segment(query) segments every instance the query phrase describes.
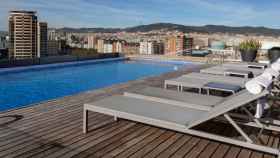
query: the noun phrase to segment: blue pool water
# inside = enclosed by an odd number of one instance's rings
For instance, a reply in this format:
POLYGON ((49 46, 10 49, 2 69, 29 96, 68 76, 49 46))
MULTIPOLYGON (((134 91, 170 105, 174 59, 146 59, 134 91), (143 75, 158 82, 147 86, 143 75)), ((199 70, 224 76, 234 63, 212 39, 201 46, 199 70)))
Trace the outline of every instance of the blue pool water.
POLYGON ((25 106, 47 100, 74 94, 85 91, 104 87, 144 77, 153 75, 157 75, 176 70, 189 65, 185 63, 167 62, 137 61, 115 61, 90 64, 86 64, 71 66, 64 66, 31 70, 24 70, 20 72, 0 73, 0 111, 2 111, 25 106))

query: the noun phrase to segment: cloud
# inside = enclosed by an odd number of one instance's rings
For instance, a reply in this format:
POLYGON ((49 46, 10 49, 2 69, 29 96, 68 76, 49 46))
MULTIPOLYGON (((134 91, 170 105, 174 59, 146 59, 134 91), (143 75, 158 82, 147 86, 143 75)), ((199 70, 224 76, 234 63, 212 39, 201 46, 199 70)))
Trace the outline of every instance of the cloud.
POLYGON ((0 6, 0 20, 4 22, 5 26, 1 25, 0 28, 6 28, 7 22, 8 12, 11 10, 17 9, 36 10, 40 19, 48 22, 50 26, 59 27, 67 26, 76 27, 99 27, 104 26, 109 27, 111 22, 113 25, 111 26, 120 27, 125 23, 130 24, 136 23, 138 21, 142 20, 143 14, 137 12, 133 10, 116 8, 82 0, 58 0, 60 1, 52 0, 47 1, 43 0, 34 0, 22 1, 10 0, 4 2, 0 6))
POLYGON ((248 2, 241 0, 171 0, 143 0, 139 1, 129 0, 4 0, 0 6, 0 30, 7 29, 7 19, 9 10, 16 9, 36 10, 40 20, 48 22, 50 27, 124 27, 138 25, 141 23, 145 24, 157 22, 169 22, 190 25, 198 25, 213 24, 239 26, 249 25, 258 26, 263 26, 280 28, 275 21, 274 17, 277 17, 280 13, 278 10, 280 3, 275 1, 269 3, 265 3, 260 0, 256 0, 248 2))

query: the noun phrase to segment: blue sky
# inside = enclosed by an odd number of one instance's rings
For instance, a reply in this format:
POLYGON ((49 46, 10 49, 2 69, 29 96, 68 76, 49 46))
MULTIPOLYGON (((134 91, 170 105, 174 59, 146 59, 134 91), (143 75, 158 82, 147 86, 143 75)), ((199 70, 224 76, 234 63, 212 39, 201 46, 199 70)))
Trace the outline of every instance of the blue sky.
POLYGON ((237 26, 263 26, 276 28, 280 28, 280 22, 279 18, 280 12, 280 0, 1 0, 0 11, 0 30, 7 30, 7 19, 9 10, 15 9, 36 10, 41 21, 47 21, 50 27, 124 27, 133 26, 141 24, 147 24, 159 22, 168 22, 189 25, 202 25, 211 24, 237 26))

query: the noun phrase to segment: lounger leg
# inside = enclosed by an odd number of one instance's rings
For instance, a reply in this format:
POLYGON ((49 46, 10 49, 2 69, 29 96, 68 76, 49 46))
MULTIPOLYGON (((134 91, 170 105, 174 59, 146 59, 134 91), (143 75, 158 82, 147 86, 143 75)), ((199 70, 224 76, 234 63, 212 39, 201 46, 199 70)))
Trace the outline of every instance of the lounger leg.
POLYGON ((233 126, 246 140, 247 142, 252 143, 253 143, 253 142, 245 132, 234 122, 228 114, 224 114, 224 116, 233 126))
POLYGON ((244 107, 242 107, 242 108, 248 115, 260 128, 264 128, 265 126, 257 119, 256 119, 250 111, 244 107))
POLYGON ((83 133, 87 133, 88 129, 88 110, 84 109, 83 116, 83 133))
POLYGON ((114 116, 114 121, 118 121, 118 117, 116 116, 114 116))

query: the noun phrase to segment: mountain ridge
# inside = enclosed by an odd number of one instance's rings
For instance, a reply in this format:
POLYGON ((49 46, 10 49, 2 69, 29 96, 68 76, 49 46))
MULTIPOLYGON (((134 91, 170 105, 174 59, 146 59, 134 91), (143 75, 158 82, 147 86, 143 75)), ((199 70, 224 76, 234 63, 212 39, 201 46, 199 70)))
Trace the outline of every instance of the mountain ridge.
MULTIPOLYGON (((224 33, 233 34, 254 35, 274 36, 275 37, 280 36, 280 29, 271 28, 260 26, 261 27, 246 26, 242 26, 234 27, 236 26, 216 25, 192 26, 184 25, 180 24, 166 23, 152 23, 154 24, 140 25, 131 27, 121 28, 105 28, 101 27, 95 28, 74 28, 70 27, 58 28, 51 28, 49 29, 54 29, 58 31, 59 32, 63 32, 84 33, 107 33, 128 32, 146 32, 159 30, 172 31, 179 31, 187 33, 195 32, 202 33, 224 33)), ((3 34, 7 35, 7 31, 0 31, 0 35, 3 34)))
POLYGON ((179 31, 187 33, 193 32, 204 33, 223 33, 236 34, 257 35, 276 36, 280 36, 280 29, 269 28, 265 27, 241 26, 238 27, 221 25, 215 25, 193 26, 189 26, 180 24, 166 23, 154 23, 152 24, 135 26, 131 27, 121 28, 101 28, 103 27, 95 28, 74 28, 68 27, 56 29, 56 30, 66 32, 73 32, 86 33, 90 32, 95 33, 115 33, 123 31, 128 32, 146 32, 159 30, 174 31, 176 30, 179 31))

